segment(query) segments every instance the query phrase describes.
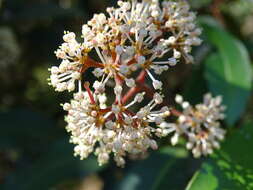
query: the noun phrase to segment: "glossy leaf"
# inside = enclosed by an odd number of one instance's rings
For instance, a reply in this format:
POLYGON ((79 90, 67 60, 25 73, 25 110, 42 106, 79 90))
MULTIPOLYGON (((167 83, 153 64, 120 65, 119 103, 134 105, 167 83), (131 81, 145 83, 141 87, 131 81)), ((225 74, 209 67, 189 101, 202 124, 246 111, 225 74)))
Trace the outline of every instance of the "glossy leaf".
POLYGON ((200 170, 196 172, 194 176, 188 185, 187 190, 199 190, 197 189, 206 190, 217 190, 215 189, 224 190, 243 190, 249 190, 253 189, 253 162, 252 164, 253 156, 252 152, 253 140, 253 122, 248 122, 238 131, 229 138, 226 141, 222 146, 222 149, 216 153, 208 160, 203 164, 200 170))
POLYGON ((223 95, 225 105, 227 106, 227 115, 226 122, 231 125, 238 120, 241 115, 244 111, 251 91, 252 73, 249 56, 247 51, 244 45, 239 41, 227 32, 222 29, 214 20, 206 19, 202 19, 201 22, 204 29, 204 33, 208 38, 208 39, 217 49, 217 55, 213 56, 209 56, 206 61, 205 68, 205 74, 208 86, 211 92, 217 95, 223 95))

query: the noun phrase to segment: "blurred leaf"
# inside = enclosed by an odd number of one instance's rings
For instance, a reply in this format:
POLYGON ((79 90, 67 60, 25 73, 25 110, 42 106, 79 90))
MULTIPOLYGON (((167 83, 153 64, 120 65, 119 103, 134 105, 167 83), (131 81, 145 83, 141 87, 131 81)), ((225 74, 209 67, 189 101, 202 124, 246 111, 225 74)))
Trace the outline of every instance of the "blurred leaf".
POLYGON ((209 88, 211 92, 217 95, 222 95, 223 97, 223 103, 227 106, 226 115, 226 120, 230 125, 234 123, 240 116, 244 110, 246 106, 248 99, 250 95, 250 90, 246 90, 239 87, 228 82, 224 78, 223 73, 225 72, 223 68, 225 67, 223 63, 222 59, 220 55, 216 53, 213 53, 206 59, 205 64, 206 69, 205 74, 206 79, 208 83, 209 88))
POLYGON ((207 85, 203 75, 203 72, 201 68, 199 68, 193 70, 191 77, 188 81, 186 81, 185 87, 183 93, 184 98, 192 104, 196 104, 202 102, 203 98, 203 95, 208 91, 207 89, 207 85))
POLYGON ((216 153, 208 161, 203 164, 201 168, 194 176, 188 185, 187 190, 217 190, 215 189, 224 190, 253 190, 253 162, 252 164, 253 157, 252 151, 253 143, 253 122, 248 122, 238 131, 234 131, 234 134, 229 138, 226 141, 222 146, 222 149, 216 153))
POLYGON ((161 153, 166 154, 172 157, 177 158, 187 158, 189 154, 189 150, 188 152, 184 147, 171 147, 167 146, 167 147, 160 148, 159 151, 161 153))
POLYGON ((20 190, 44 190, 49 188, 62 182, 67 179, 74 177, 82 177, 89 174, 103 169, 103 167, 99 167, 95 158, 90 156, 88 159, 82 161, 77 158, 73 157, 73 146, 69 143, 67 139, 63 139, 50 147, 47 154, 45 155, 30 167, 28 168, 21 168, 9 177, 4 187, 5 190, 11 190, 15 189, 20 190))
POLYGON ((192 176, 196 170, 198 167, 199 169, 199 160, 193 159, 195 160, 191 159, 187 158, 189 159, 179 159, 168 169, 164 172, 159 183, 158 182, 154 189, 155 190, 177 190, 184 189, 186 185, 189 180, 189 176, 192 176))
POLYGON ((194 169, 196 163, 191 160, 184 159, 180 159, 180 157, 185 157, 185 152, 181 153, 179 157, 176 158, 172 156, 175 153, 168 152, 168 149, 164 149, 160 152, 153 152, 147 159, 139 161, 135 161, 132 163, 124 170, 124 174, 123 178, 114 184, 113 187, 110 187, 107 189, 122 190, 168 190, 166 189, 175 190, 182 189, 188 181, 188 177, 186 176, 191 176, 196 169, 194 169), (177 171, 184 171, 184 173, 179 172, 177 171))
POLYGON ((165 154, 156 153, 152 153, 147 159, 140 161, 135 161, 133 165, 130 166, 128 170, 127 170, 123 179, 118 183, 116 185, 113 189, 118 190, 138 190, 142 189, 149 190, 156 190, 159 185, 162 181, 164 176, 171 166, 175 163, 175 159, 165 154))
POLYGON ((245 17, 251 14, 252 12, 253 1, 251 0, 239 0, 235 1, 231 1, 225 4, 221 7, 222 11, 228 14, 232 15, 235 20, 241 23, 242 22, 243 22, 245 17))
POLYGON ((194 9, 198 9, 202 7, 206 6, 211 3, 211 0, 190 0, 190 3, 191 7, 196 8, 194 9))
POLYGON ((158 190, 176 190, 183 189, 186 185, 189 180, 189 176, 192 176, 196 170, 199 166, 199 160, 194 159, 185 159, 186 153, 181 150, 179 155, 175 155, 173 151, 169 151, 169 148, 164 148, 159 152, 155 152, 150 155, 147 159, 139 161, 135 161, 128 166, 123 172, 122 178, 116 180, 118 181, 110 187, 105 188, 111 190, 158 190))
POLYGON ((252 78, 252 73, 249 56, 247 51, 243 44, 221 28, 219 25, 209 19, 200 19, 201 22, 204 29, 204 32, 207 36, 210 42, 217 47, 218 51, 218 55, 213 55, 208 58, 205 65, 206 67, 206 73, 205 73, 207 81, 210 91, 216 95, 223 95, 224 103, 227 107, 227 113, 226 122, 231 125, 238 119, 245 109, 248 99, 250 95, 252 78))
POLYGON ((0 148, 11 146, 19 147, 20 146, 24 146, 24 144, 29 144, 34 143, 41 139, 45 142, 54 135, 58 135, 62 131, 57 128, 51 120, 38 113, 31 111, 27 109, 19 108, 21 109, 16 109, 8 112, 0 113, 1 128, 0 139, 0 148))
POLYGON ((206 44, 202 44, 202 45, 196 48, 193 52, 194 61, 194 65, 192 67, 192 73, 188 80, 186 80, 183 89, 183 95, 184 99, 188 101, 193 105, 197 104, 203 101, 203 96, 207 91, 208 93, 207 83, 204 77, 204 68, 202 64, 202 63, 206 58, 210 52, 212 50, 211 49, 210 45, 206 44))

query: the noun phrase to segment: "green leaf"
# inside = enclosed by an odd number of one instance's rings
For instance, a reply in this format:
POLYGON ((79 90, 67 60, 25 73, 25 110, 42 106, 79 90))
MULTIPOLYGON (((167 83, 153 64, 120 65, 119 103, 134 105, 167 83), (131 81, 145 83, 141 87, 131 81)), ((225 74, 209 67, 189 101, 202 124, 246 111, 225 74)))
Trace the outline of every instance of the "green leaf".
POLYGON ((199 165, 198 163, 199 161, 195 159, 196 160, 190 159, 182 159, 178 160, 165 172, 164 173, 160 179, 162 179, 157 184, 154 189, 155 190, 175 190, 184 189, 184 188, 189 180, 189 176, 192 176, 196 170, 198 168, 195 168, 199 165))
POLYGON ((222 95, 223 97, 223 103, 227 106, 226 115, 226 119, 227 123, 231 125, 232 124, 238 119, 245 109, 250 93, 250 90, 246 90, 236 85, 234 85, 228 82, 224 78, 223 72, 221 67, 223 62, 221 56, 217 53, 213 53, 206 59, 205 64, 206 69, 205 70, 205 77, 207 81, 210 91, 216 95, 222 95))
POLYGON ((207 86, 202 69, 200 68, 196 69, 194 68, 192 75, 186 83, 185 86, 183 93, 184 98, 192 104, 197 104, 203 101, 203 96, 208 90, 207 91, 207 86), (196 85, 197 84, 199 85, 196 85))
POLYGON ((175 159, 170 157, 166 154, 160 153, 152 153, 147 159, 139 161, 135 161, 127 170, 121 181, 115 185, 113 189, 118 190, 137 190, 141 189, 150 190, 157 190, 160 184, 164 179, 164 177, 166 173, 175 162, 175 159))
POLYGON ((211 2, 211 0, 191 0, 189 1, 190 3, 192 8, 198 9, 209 5, 211 2))
POLYGON ((182 158, 180 159, 187 158, 189 155, 189 151, 187 150, 183 147, 175 147, 165 146, 167 147, 163 147, 159 149, 160 154, 161 153, 166 154, 172 157, 177 158, 182 158))
POLYGON ((252 164, 253 157, 252 151, 253 141, 253 122, 248 122, 238 131, 234 131, 234 134, 229 138, 226 141, 222 146, 222 149, 216 153, 202 165, 201 170, 197 171, 185 190, 199 190, 197 189, 206 190, 232 190, 253 190, 253 162, 252 164))
POLYGON ((169 148, 164 148, 159 152, 154 152, 147 158, 145 160, 135 161, 132 163, 123 171, 123 175, 121 179, 110 187, 106 189, 121 190, 168 190, 166 189, 174 190, 183 189, 188 181, 188 176, 194 175, 193 174, 196 170, 195 166, 196 164, 196 160, 188 159, 182 159, 188 154, 180 149, 179 150, 169 151, 169 148), (175 151, 177 152, 175 155, 175 151))
POLYGON ((21 168, 18 170, 8 178, 4 188, 6 190, 18 189, 19 190, 42 190, 49 189, 54 186, 67 179, 75 177, 82 177, 88 174, 93 173, 104 168, 98 166, 96 159, 94 157, 90 157, 87 159, 82 161, 77 158, 73 157, 73 147, 66 138, 53 145, 49 150, 47 154, 45 155, 35 163, 28 168, 21 168))
POLYGON ((204 33, 208 39, 217 49, 218 54, 210 56, 206 61, 205 68, 205 74, 207 82, 209 89, 213 94, 218 95, 223 95, 225 105, 227 106, 227 115, 226 122, 231 125, 238 120, 241 115, 244 111, 247 104, 248 99, 250 95, 252 82, 252 73, 250 61, 248 53, 244 45, 239 41, 227 32, 222 29, 215 21, 209 18, 210 19, 201 19, 200 22, 204 29, 204 33))

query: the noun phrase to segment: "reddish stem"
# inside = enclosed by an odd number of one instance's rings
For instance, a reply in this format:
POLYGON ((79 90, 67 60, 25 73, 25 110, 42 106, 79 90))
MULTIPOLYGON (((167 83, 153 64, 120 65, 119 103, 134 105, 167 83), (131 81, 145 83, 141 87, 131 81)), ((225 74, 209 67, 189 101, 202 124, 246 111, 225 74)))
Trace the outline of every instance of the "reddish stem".
POLYGON ((144 83, 145 82, 145 78, 147 74, 145 70, 142 70, 136 80, 137 82, 144 83))
POLYGON ((111 111, 111 107, 107 108, 98 110, 102 113, 106 113, 111 111))
POLYGON ((84 87, 88 93, 91 103, 92 104, 96 104, 95 100, 91 91, 89 87, 89 82, 85 82, 84 87))
POLYGON ((82 66, 79 71, 80 72, 82 73, 85 72, 88 68, 92 67, 103 68, 104 66, 103 64, 98 62, 94 60, 89 57, 86 57, 82 59, 82 66))
POLYGON ((155 92, 152 90, 154 89, 152 89, 147 85, 142 83, 138 83, 139 88, 146 93, 147 96, 152 99, 154 95, 155 92))
POLYGON ((174 108, 171 108, 170 111, 171 114, 178 117, 182 115, 182 113, 174 108))
POLYGON ((141 91, 142 89, 142 87, 139 87, 139 84, 141 84, 145 83, 146 72, 144 69, 143 72, 142 70, 136 80, 136 82, 137 86, 132 88, 126 93, 122 99, 122 103, 124 104, 132 97, 137 93, 141 91))
POLYGON ((127 109, 124 111, 127 115, 135 116, 135 113, 127 109))
MULTIPOLYGON (((142 91, 146 92, 147 96, 152 99, 155 92, 154 91, 154 90, 147 85, 145 83, 146 72, 144 69, 139 75, 136 80, 137 87, 132 88, 126 93, 122 99, 122 103, 124 104, 132 97, 137 93, 141 91, 142 91)), ((172 115, 179 117, 182 113, 174 108, 171 108, 170 111, 172 115)), ((167 102, 163 102, 162 105, 167 106, 170 104, 167 102)))
POLYGON ((225 20, 221 12, 220 7, 222 4, 223 2, 224 4, 224 0, 214 0, 212 5, 211 6, 211 12, 214 17, 222 24, 225 26, 225 20))
POLYGON ((121 85, 124 83, 124 79, 118 74, 115 74, 115 80, 116 84, 121 85))
POLYGON ((138 87, 134 87, 132 88, 123 96, 122 100, 122 104, 124 104, 133 96, 140 91, 140 88, 138 87))

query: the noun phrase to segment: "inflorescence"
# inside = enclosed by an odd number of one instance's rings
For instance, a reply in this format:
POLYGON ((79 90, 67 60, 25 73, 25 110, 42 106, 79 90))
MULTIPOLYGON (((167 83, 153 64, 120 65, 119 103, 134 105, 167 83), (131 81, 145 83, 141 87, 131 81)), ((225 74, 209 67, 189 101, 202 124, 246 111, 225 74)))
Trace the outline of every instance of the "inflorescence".
POLYGON ((160 4, 158 0, 131 0, 131 2, 118 1, 118 8, 107 8, 107 14, 97 14, 86 24, 82 26, 82 42, 77 42, 75 32, 65 32, 63 38, 64 42, 55 53, 58 59, 62 60, 61 65, 51 67, 50 85, 60 92, 65 91, 71 92, 76 91, 70 103, 63 104, 63 109, 69 113, 65 119, 68 124, 66 128, 71 135, 70 141, 75 144, 74 153, 83 159, 88 157, 92 152, 96 153, 100 165, 107 163, 110 158, 110 154, 114 154, 114 159, 118 166, 124 166, 126 155, 132 156, 145 153, 150 148, 154 150, 158 148, 157 139, 170 136, 172 145, 177 145, 180 136, 187 139, 186 148, 192 150, 194 157, 211 154, 214 148, 219 148, 219 141, 224 138, 225 132, 220 126, 220 120, 224 119, 224 108, 221 104, 221 97, 213 97, 207 93, 204 98, 204 103, 193 106, 188 102, 184 101, 182 96, 176 95, 175 102, 179 104, 183 111, 179 111, 164 103, 164 98, 162 91, 164 84, 158 79, 161 74, 181 61, 191 64, 194 60, 191 54, 192 46, 197 46, 201 44, 200 34, 201 30, 195 24, 196 15, 189 10, 189 5, 184 0, 174 1, 165 1, 160 4), (86 80, 86 71, 91 68, 96 79, 91 86, 86 80), (114 93, 114 100, 110 102, 109 100, 112 93, 114 93))

